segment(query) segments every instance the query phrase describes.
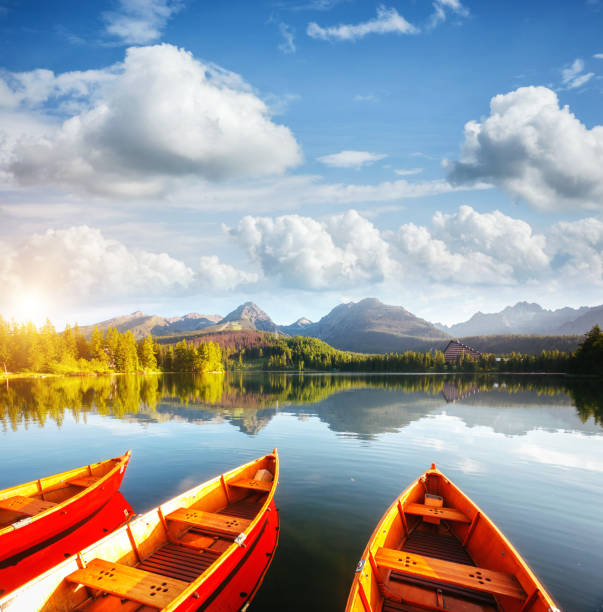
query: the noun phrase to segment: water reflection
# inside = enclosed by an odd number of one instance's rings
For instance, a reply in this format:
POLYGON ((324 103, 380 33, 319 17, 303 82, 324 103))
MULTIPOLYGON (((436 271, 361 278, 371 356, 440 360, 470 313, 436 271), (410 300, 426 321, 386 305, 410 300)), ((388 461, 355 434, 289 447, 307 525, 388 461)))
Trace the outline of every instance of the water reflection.
POLYGON ((48 422, 61 425, 67 412, 77 421, 84 420, 89 413, 146 422, 184 420, 189 422, 228 421, 247 434, 257 434, 280 411, 300 416, 317 416, 334 431, 351 433, 368 438, 381 433, 396 431, 431 412, 444 410, 461 418, 468 426, 487 425, 506 435, 519 435, 544 423, 556 428, 576 428, 576 418, 566 409, 573 405, 585 432, 595 432, 603 423, 603 391, 596 381, 537 376, 416 376, 392 375, 348 376, 344 375, 241 374, 205 375, 122 376, 79 378, 57 378, 17 380, 0 388, 0 422, 4 431, 37 424, 43 426, 48 422), (526 415, 513 419, 513 408, 535 407, 526 420, 526 415))
POLYGON ((447 381, 443 384, 442 394, 447 403, 452 403, 459 400, 463 400, 479 392, 479 387, 475 384, 471 384, 470 386, 460 387, 457 383, 457 381, 447 381))

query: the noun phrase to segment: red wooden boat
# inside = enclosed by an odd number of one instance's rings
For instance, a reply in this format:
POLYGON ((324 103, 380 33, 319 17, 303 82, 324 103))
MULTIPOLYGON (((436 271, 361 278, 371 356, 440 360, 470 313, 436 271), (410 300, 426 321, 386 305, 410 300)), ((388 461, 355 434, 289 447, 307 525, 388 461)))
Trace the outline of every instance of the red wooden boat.
POLYGON ((0 611, 5 612, 117 612, 191 612, 196 609, 217 612, 234 612, 246 608, 258 589, 274 555, 278 541, 279 521, 273 498, 280 473, 276 448, 272 453, 228 472, 177 496, 131 522, 4 597, 0 599, 0 611))
POLYGON ((12 487, 8 489, 0 490, 0 562, 25 553, 30 549, 68 530, 85 520, 101 507, 119 490, 130 456, 130 450, 125 455, 12 487))
POLYGON ((117 492, 110 498, 108 502, 80 525, 76 525, 65 534, 60 534, 51 540, 45 542, 21 554, 0 562, 0 596, 9 593, 74 554, 82 548, 94 543, 120 527, 133 517, 134 513, 130 505, 121 493, 117 492))
POLYGON ((433 465, 407 488, 385 513, 372 535, 358 565, 347 603, 346 612, 418 612, 422 610, 468 612, 559 612, 551 597, 518 552, 483 511, 433 465))

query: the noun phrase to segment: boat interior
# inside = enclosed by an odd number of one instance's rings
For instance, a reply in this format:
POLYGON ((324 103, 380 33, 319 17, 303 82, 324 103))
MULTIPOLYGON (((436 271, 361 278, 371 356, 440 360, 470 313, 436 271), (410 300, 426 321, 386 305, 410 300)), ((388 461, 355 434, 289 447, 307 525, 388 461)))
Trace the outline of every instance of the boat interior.
POLYGON ((219 564, 233 545, 244 542, 245 532, 268 504, 278 473, 276 455, 268 455, 181 495, 148 512, 79 554, 77 558, 57 566, 60 571, 45 577, 45 584, 38 585, 37 610, 73 610, 89 612, 149 612, 165 608, 214 564, 219 564))
POLYGON ((107 460, 37 480, 0 491, 0 530, 21 520, 35 516, 68 500, 93 485, 124 461, 123 456, 107 460))
POLYGON ((365 568, 360 565, 358 570, 371 578, 370 583, 358 587, 358 605, 351 610, 394 612, 414 612, 420 610, 449 610, 461 612, 490 612, 502 610, 528 610, 530 602, 518 579, 521 569, 502 536, 487 518, 483 518, 474 504, 440 473, 428 471, 387 513, 372 540, 365 568))

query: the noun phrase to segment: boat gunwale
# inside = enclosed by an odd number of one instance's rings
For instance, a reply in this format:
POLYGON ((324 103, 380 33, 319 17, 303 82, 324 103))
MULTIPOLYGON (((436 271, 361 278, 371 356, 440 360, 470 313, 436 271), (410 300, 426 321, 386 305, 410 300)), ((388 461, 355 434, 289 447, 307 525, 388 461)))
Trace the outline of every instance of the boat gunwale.
MULTIPOLYGON (((110 462, 115 462, 115 466, 102 476, 94 483, 55 505, 32 516, 18 519, 5 527, 0 528, 0 537, 19 528, 16 526, 22 520, 27 520, 27 525, 30 525, 55 513, 64 510, 67 506, 77 502, 85 496, 102 486, 121 469, 125 469, 131 457, 131 450, 127 450, 123 455, 107 459, 55 474, 0 490, 0 499, 5 500, 11 497, 8 493, 13 492, 24 487, 31 486, 37 486, 46 480, 51 479, 68 484, 67 479, 73 478, 83 470, 89 470, 94 469, 110 462)), ((42 491, 39 491, 33 495, 44 494, 43 488, 42 491)))
MULTIPOLYGON (((399 513, 399 503, 403 507, 406 500, 416 487, 421 486, 421 481, 431 474, 441 478, 459 495, 471 505, 471 512, 467 516, 473 520, 479 514, 480 522, 484 522, 488 527, 494 531, 518 567, 517 571, 512 574, 526 593, 526 600, 532 597, 537 593, 551 612, 558 611, 558 608, 543 585, 517 550, 508 539, 484 511, 465 493, 437 468, 432 466, 407 486, 385 511, 372 533, 360 558, 360 562, 365 561, 365 566, 369 564, 369 554, 374 554, 373 549, 377 537, 385 527, 388 532, 399 513), (521 571, 526 572, 524 576, 534 588, 528 592, 520 580, 518 575, 521 571)), ((359 594, 361 572, 356 571, 349 593, 346 605, 345 612, 351 612, 355 601, 359 594)), ((377 580, 377 576, 371 576, 371 583, 377 580)), ((371 566, 371 574, 375 573, 371 566)), ((409 537, 406 532, 405 537, 409 537)))

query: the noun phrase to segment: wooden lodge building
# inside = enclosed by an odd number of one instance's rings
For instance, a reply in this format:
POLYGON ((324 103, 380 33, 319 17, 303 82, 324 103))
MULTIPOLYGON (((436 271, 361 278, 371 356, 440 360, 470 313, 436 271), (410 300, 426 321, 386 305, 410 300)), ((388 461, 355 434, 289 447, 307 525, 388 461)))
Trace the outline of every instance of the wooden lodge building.
POLYGON ((464 344, 457 340, 451 340, 444 351, 444 355, 446 363, 455 363, 462 353, 467 357, 477 360, 479 360, 481 356, 480 352, 464 344))

